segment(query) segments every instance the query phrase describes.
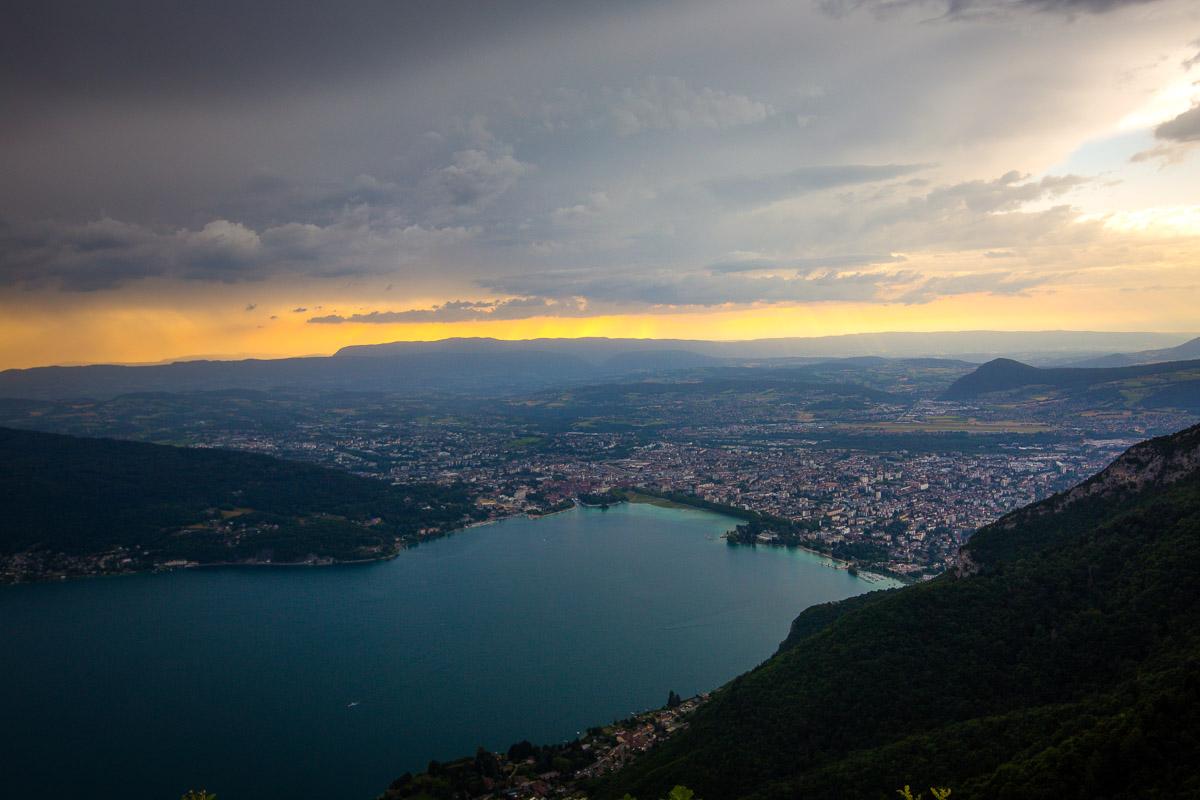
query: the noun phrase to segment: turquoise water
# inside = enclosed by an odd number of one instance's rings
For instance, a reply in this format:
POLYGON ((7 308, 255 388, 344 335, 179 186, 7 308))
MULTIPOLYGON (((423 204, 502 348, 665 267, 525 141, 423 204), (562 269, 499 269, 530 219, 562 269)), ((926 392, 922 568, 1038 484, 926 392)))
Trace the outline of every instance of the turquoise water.
POLYGON ((223 800, 370 799, 402 772, 473 752, 477 745, 499 750, 522 738, 548 743, 573 737, 576 731, 664 703, 669 689, 686 696, 715 687, 769 657, 803 607, 881 587, 830 568, 813 554, 772 548, 729 548, 718 536, 736 521, 708 512, 624 504, 607 510, 577 509, 539 520, 514 519, 432 542, 380 564, 323 568, 217 569, 0 588, 0 699, 7 743, 0 752, 0 783, 7 798, 69 797, 174 800, 188 787, 209 789, 223 800))

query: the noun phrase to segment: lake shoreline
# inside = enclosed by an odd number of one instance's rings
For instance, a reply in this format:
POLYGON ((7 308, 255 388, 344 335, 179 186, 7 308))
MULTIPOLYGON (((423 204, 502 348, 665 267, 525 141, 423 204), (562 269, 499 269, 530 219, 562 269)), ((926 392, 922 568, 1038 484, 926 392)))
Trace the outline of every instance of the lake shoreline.
POLYGON ((721 685, 773 653, 801 609, 881 588, 829 569, 807 554, 736 551, 717 538, 732 523, 726 516, 623 503, 605 510, 585 509, 534 519, 505 517, 491 536, 446 536, 367 569, 251 571, 235 567, 324 566, 310 563, 239 563, 182 569, 163 579, 65 582, 57 586, 0 591, 0 634, 18 656, 0 661, 1 693, 13 724, 34 732, 14 756, 16 796, 69 796, 68 787, 108 765, 154 751, 154 764, 138 767, 139 787, 129 788, 129 769, 108 770, 92 794, 102 800, 146 794, 170 797, 181 775, 229 796, 273 796, 290 791, 337 800, 376 796, 395 776, 484 749, 501 753, 513 742, 567 743, 602 721, 621 719, 661 706, 671 689, 684 698, 721 685), (92 761, 51 769, 55 753, 37 745, 65 723, 92 761), (167 717, 225 733, 199 745, 188 730, 161 726, 167 717), (256 750, 254 769, 237 755, 256 750), (294 764, 295 752, 313 753, 306 763, 294 764), (132 703, 123 685, 137 686, 132 703), (344 744, 320 747, 327 738, 344 744))
MULTIPOLYGON (((422 544, 450 536, 458 532, 491 525, 515 518, 542 519, 571 510, 577 506, 566 508, 535 515, 523 512, 472 522, 425 536, 413 542, 398 542, 391 551, 375 556, 351 559, 343 559, 320 556, 300 561, 271 562, 254 560, 211 562, 198 562, 176 559, 158 562, 143 567, 107 569, 95 563, 112 554, 105 553, 74 557, 63 554, 47 554, 53 558, 73 558, 92 561, 93 568, 81 568, 76 571, 49 570, 45 573, 26 578, 14 579, 0 572, 0 587, 48 583, 58 583, 90 578, 121 577, 172 572, 178 570, 219 568, 272 567, 301 568, 364 565, 384 562, 397 558, 404 552, 418 547, 422 544)), ((18 553, 7 558, 29 557, 36 554, 18 553)))
MULTIPOLYGON (((790 545, 778 542, 762 543, 771 547, 793 548, 803 550, 830 562, 833 569, 845 570, 854 569, 856 577, 861 577, 866 581, 876 583, 894 580, 906 585, 913 582, 910 577, 894 574, 886 571, 882 572, 866 568, 856 562, 839 558, 805 545, 799 544, 790 545)), ((620 502, 642 503, 659 507, 698 510, 729 516, 735 519, 744 518, 733 515, 740 510, 731 508, 724 512, 719 509, 720 504, 704 501, 704 506, 699 503, 691 504, 675 499, 632 489, 623 491, 624 499, 620 502)), ((723 536, 731 545, 744 546, 741 542, 730 540, 727 533, 723 536)))
MULTIPOLYGON (((738 520, 737 509, 723 510, 716 504, 692 504, 634 489, 626 489, 610 503, 587 503, 575 497, 572 506, 537 514, 522 511, 473 522, 425 536, 413 542, 398 542, 392 551, 375 556, 352 559, 318 557, 292 562, 257 561, 197 562, 170 560, 132 569, 85 569, 75 572, 52 571, 44 575, 15 580, 0 574, 0 587, 44 583, 58 583, 90 578, 117 577, 165 573, 180 570, 269 567, 288 568, 347 566, 375 564, 393 560, 404 552, 418 547, 425 543, 452 536, 456 533, 493 525, 515 519, 541 520, 581 508, 601 511, 624 504, 639 504, 671 509, 703 512, 738 520)), ((825 565, 840 570, 857 569, 856 576, 869 582, 880 582, 892 579, 906 583, 904 577, 870 571, 853 563, 803 545, 792 545, 832 563, 825 565)), ((102 559, 109 553, 78 558, 102 559)), ((722 537, 732 544, 740 544, 729 540, 727 531, 722 537)), ((778 543, 771 544, 776 547, 788 547, 778 543)), ((12 558, 27 554, 15 554, 12 558)))

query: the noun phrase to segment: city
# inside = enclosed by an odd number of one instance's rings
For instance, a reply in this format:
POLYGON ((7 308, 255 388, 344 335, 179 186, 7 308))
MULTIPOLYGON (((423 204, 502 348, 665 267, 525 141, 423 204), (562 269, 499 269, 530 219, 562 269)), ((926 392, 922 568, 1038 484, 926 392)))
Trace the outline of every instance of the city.
MULTIPOLYGON (((399 485, 426 484, 464 489, 475 507, 458 525, 562 510, 582 495, 634 489, 762 518, 753 535, 740 542, 807 546, 867 573, 884 573, 907 580, 930 578, 951 566, 957 549, 974 530, 1015 509, 1073 485, 1092 474, 1145 435, 1182 428, 1200 417, 1190 410, 1094 402, 1073 392, 1031 402, 939 399, 951 382, 971 373, 972 365, 954 362, 886 360, 866 366, 824 361, 805 368, 769 367, 705 369, 612 384, 592 384, 491 400, 451 396, 419 399, 375 393, 203 393, 123 397, 86 403, 12 402, 1 422, 93 435, 110 433, 208 448, 228 448, 311 462, 399 485)), ((452 521, 422 529, 416 538, 436 537, 456 527, 452 521)))

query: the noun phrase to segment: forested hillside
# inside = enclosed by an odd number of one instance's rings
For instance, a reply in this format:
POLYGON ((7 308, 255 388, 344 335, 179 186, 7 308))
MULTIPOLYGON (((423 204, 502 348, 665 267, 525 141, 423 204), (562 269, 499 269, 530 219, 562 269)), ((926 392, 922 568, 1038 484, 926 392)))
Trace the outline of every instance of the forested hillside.
POLYGON ((464 490, 426 485, 397 486, 335 470, 254 454, 212 449, 188 449, 117 440, 84 438, 0 428, 0 502, 5 520, 0 530, 0 579, 15 580, 66 574, 136 571, 177 559, 202 563, 324 561, 378 558, 395 552, 400 543, 459 525, 473 507, 464 490))
POLYGON ((799 617, 779 654, 720 690, 695 716, 687 729, 595 788, 598 797, 663 797, 675 784, 687 784, 702 798, 886 798, 903 785, 952 787, 954 798, 1179 798, 1200 796, 1200 617, 1200 427, 1136 446, 1104 472, 1073 490, 1014 513, 979 531, 966 546, 960 569, 927 583, 810 609, 799 617))
POLYGON ((1039 368, 1007 358, 998 358, 981 365, 974 371, 955 380, 942 395, 944 400, 967 401, 1002 393, 1006 401, 1053 397, 1094 405, 1135 405, 1151 408, 1170 406, 1193 409, 1200 400, 1197 388, 1200 383, 1200 360, 1188 360, 1104 368, 1039 368))

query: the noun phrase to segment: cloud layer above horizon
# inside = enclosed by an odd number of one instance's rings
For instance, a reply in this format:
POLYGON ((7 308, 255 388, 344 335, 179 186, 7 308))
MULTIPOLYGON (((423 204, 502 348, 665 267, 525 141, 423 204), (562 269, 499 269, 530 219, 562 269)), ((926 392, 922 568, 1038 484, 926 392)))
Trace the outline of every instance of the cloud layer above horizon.
MULTIPOLYGON (((1053 327, 1083 308, 1118 310, 1092 328, 1146 327, 1153 314, 1133 314, 1156 290, 1200 302, 1200 84, 1200 9, 1187 0, 822 0, 810 3, 618 2, 309 2, 77 2, 20 0, 0 36, 0 172, 0 306, 12 346, 0 349, 0 366, 21 361, 12 351, 39 340, 41 361, 115 357, 130 337, 94 335, 115 320, 181 332, 161 347, 297 352, 336 348, 351 329, 381 338, 451 334, 460 326, 542 320, 569 335, 597 319, 692 315, 699 336, 709 315, 774 311, 780 336, 811 329, 834 308, 846 308, 841 328, 939 327, 943 308, 975 302, 981 327, 1053 327), (91 352, 61 333, 61 355, 52 347, 64 320, 90 333, 91 352)), ((1186 330, 1188 321, 1157 305, 1162 327, 1186 330)))

